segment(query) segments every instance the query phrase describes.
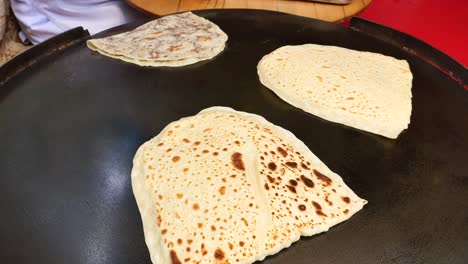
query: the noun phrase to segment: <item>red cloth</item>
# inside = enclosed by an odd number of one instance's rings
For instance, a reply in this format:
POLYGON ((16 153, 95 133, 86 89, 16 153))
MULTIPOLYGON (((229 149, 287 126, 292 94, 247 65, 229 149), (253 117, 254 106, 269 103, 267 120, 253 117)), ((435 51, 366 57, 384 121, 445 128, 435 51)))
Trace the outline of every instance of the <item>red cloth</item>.
POLYGON ((404 32, 417 38, 429 44, 447 54, 468 68, 468 0, 373 0, 367 9, 357 16, 395 29, 404 32))

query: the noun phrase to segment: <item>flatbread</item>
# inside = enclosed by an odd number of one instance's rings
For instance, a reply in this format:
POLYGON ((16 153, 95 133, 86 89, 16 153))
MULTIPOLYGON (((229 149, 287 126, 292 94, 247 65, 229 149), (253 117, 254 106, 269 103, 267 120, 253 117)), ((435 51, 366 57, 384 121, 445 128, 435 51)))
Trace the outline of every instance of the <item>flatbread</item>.
POLYGON ((282 99, 292 105, 321 118, 391 138, 395 138, 409 125, 412 106, 411 99, 412 75, 408 64, 405 60, 401 60, 375 53, 357 51, 339 47, 310 44, 295 46, 284 46, 263 57, 259 63, 257 69, 261 83, 274 92, 282 99))
POLYGON ((195 116, 181 119, 170 124, 158 135, 141 146, 136 153, 131 177, 133 190, 142 218, 145 238, 153 263, 251 263, 278 252, 303 236, 308 236, 327 231, 330 227, 348 219, 368 202, 360 198, 298 139, 290 132, 269 122, 260 116, 222 107, 213 107, 204 110, 195 116))
POLYGON ((143 66, 181 66, 195 63, 202 60, 211 59, 222 51, 228 38, 226 34, 215 24, 204 18, 198 16, 190 12, 167 16, 149 22, 131 31, 104 38, 87 40, 87 44, 89 48, 109 57, 116 58, 143 66))

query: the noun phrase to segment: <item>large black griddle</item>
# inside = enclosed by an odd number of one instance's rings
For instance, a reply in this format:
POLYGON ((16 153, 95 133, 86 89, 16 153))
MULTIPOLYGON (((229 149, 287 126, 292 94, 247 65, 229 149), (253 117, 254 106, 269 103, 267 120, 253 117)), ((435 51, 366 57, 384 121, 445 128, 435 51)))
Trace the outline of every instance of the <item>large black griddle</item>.
MULTIPOLYGON (((468 78, 467 69, 421 42, 402 34, 362 20, 353 19, 350 29, 324 22, 275 12, 244 10, 208 10, 196 12, 218 24, 229 36, 226 49, 214 59, 181 68, 156 68, 142 67, 102 56, 86 48, 87 33, 81 29, 73 30, 31 49, 0 68, 0 263, 99 263, 106 264, 151 263, 144 240, 141 219, 131 190, 130 177, 133 156, 140 145, 157 134, 170 122, 215 105, 227 106, 261 115, 270 121, 291 131, 334 171, 359 195, 369 201, 365 208, 349 220, 320 235, 302 239, 273 257, 268 257, 263 263, 370 263, 468 263, 468 92, 462 88, 468 78), (326 121, 297 109, 283 101, 259 82, 255 67, 262 56, 283 45, 304 43, 326 44, 381 53, 409 61, 413 76, 413 109, 409 129, 393 140, 326 121)), ((106 31, 102 36, 130 30, 144 21, 106 31)))

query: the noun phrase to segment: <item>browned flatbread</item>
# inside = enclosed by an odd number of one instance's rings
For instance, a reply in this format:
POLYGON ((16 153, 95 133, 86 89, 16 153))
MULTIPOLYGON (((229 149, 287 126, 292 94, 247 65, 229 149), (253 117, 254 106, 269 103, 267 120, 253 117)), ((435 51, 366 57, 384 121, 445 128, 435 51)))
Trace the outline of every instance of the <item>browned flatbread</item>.
POLYGON ((290 132, 272 124, 260 116, 237 111, 222 107, 214 107, 205 110, 196 115, 171 123, 157 136, 140 147, 134 159, 132 174, 132 186, 142 218, 146 241, 153 263, 251 263, 278 252, 303 236, 309 236, 326 231, 332 226, 346 220, 362 208, 367 202, 359 197, 334 173, 323 163, 298 139, 290 132))
POLYGON ((145 66, 181 66, 212 58, 224 49, 227 36, 217 25, 209 21, 190 12, 166 16, 147 23, 131 31, 104 38, 88 40, 87 43, 89 48, 111 57, 145 66))

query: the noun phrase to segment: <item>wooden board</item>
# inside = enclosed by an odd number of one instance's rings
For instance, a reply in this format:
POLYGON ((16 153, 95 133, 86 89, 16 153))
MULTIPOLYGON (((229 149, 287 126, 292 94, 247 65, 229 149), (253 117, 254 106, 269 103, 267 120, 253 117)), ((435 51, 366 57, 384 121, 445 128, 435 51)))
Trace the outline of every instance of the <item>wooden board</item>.
POLYGON ((371 0, 353 0, 349 5, 337 5, 313 2, 286 0, 127 0, 127 2, 137 8, 150 13, 158 15, 164 15, 172 13, 192 10, 209 9, 247 8, 248 9, 258 9, 278 11, 292 14, 319 19, 331 22, 339 22, 357 14, 365 9, 371 2, 371 0))

